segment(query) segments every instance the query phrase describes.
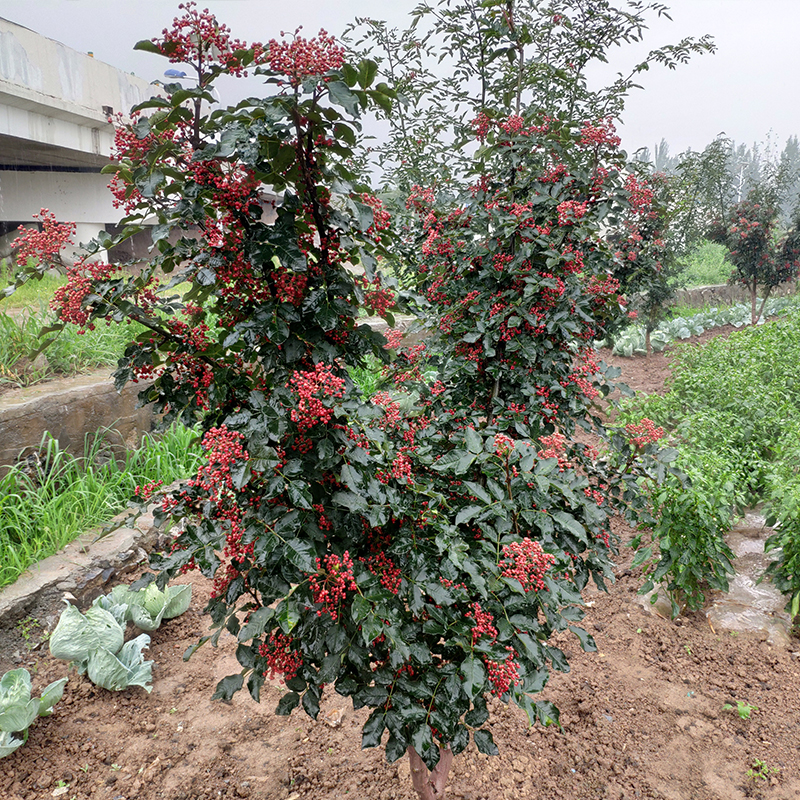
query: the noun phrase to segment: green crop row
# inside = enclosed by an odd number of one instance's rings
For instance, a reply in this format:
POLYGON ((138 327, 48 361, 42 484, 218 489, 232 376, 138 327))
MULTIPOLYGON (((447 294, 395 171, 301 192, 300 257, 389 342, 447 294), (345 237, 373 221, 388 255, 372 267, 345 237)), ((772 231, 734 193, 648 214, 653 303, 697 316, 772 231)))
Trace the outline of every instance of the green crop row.
POLYGON ((675 464, 684 475, 683 480, 674 477, 652 493, 658 522, 652 530, 654 543, 648 553, 640 535, 634 543, 640 548, 638 563, 650 563, 653 579, 667 578, 669 588, 697 606, 701 601, 703 584, 723 589, 730 555, 721 539, 737 510, 765 501, 771 522, 778 523, 778 531, 767 546, 783 549, 770 573, 779 589, 792 595, 791 606, 796 615, 800 594, 800 478, 797 467, 800 450, 800 311, 787 317, 711 341, 703 347, 689 346, 678 348, 673 365, 673 377, 665 395, 636 399, 621 412, 618 422, 624 424, 648 418, 666 430, 680 454, 675 464), (668 563, 675 540, 682 541, 678 563, 668 563))

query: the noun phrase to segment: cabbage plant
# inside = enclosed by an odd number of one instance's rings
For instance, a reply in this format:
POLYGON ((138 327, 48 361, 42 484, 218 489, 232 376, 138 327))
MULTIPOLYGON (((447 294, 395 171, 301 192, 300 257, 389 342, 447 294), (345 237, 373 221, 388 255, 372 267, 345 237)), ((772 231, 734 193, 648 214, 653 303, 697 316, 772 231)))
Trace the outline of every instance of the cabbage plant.
POLYGON ((49 640, 50 653, 56 658, 74 663, 78 669, 79 673, 83 674, 92 652, 99 649, 105 649, 113 653, 119 652, 124 642, 125 628, 112 613, 96 603, 83 614, 76 607, 69 604, 62 613, 58 623, 49 640))
POLYGON ((94 684, 111 691, 120 691, 132 686, 141 686, 149 693, 152 689, 152 668, 154 661, 144 661, 143 650, 149 647, 150 637, 146 634, 142 634, 123 645, 119 652, 115 654, 103 648, 93 651, 88 660, 87 669, 88 676, 94 684))
POLYGON ((80 674, 87 673, 93 684, 112 691, 119 691, 132 686, 140 686, 150 693, 153 661, 144 660, 143 650, 149 647, 150 637, 145 634, 125 643, 125 630, 129 621, 141 630, 150 631, 157 629, 163 620, 177 617, 188 609, 191 599, 191 585, 167 587, 162 591, 153 583, 143 589, 135 591, 121 585, 116 587, 107 595, 98 597, 85 614, 68 604, 49 640, 50 652, 56 658, 72 662, 80 674))
POLYGON ((162 591, 153 582, 146 587, 137 591, 133 591, 121 585, 114 588, 107 598, 112 604, 128 606, 124 616, 142 631, 152 631, 158 628, 163 620, 171 619, 182 614, 188 609, 191 599, 191 585, 168 586, 162 591))
POLYGON ((52 713, 53 705, 61 699, 67 679, 66 677, 52 683, 46 687, 40 698, 31 698, 31 680, 29 672, 23 668, 6 672, 0 680, 0 759, 12 753, 28 740, 28 728, 38 716, 47 716, 52 713))

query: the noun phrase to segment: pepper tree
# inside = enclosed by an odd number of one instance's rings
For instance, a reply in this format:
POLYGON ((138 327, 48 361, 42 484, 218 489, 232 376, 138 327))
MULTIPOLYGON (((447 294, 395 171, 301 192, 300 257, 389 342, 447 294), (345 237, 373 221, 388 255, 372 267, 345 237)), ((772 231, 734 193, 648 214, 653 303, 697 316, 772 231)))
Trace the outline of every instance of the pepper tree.
POLYGON ((357 320, 362 307, 390 318, 396 299, 379 265, 388 258, 388 214, 350 170, 362 110, 392 103, 393 89, 374 82, 377 66, 369 58, 351 66, 328 34, 246 46, 190 2, 163 37, 136 45, 196 70, 196 87, 169 86, 119 124, 111 190, 126 213, 122 233, 93 241, 55 302, 60 325, 135 320, 148 329, 128 346, 115 374, 117 385, 147 379, 140 396, 171 420, 200 424, 206 459, 192 480, 158 497, 155 485, 140 493, 157 501, 160 520, 179 522, 171 551, 154 558, 159 583, 193 568, 214 580, 209 612, 214 632, 196 646, 228 630, 237 637, 241 673, 222 679, 214 696, 227 699, 244 686, 257 701, 267 676, 280 676, 287 686, 276 713, 289 714, 297 705, 316 718, 325 686, 372 710, 363 730, 363 746, 384 745, 390 762, 408 753, 415 787, 422 798, 441 797, 452 760, 472 739, 483 753, 497 753, 489 726, 488 696, 514 702, 544 725, 559 720, 552 704, 535 700, 553 670, 568 670, 565 655, 548 643, 552 633, 570 628, 587 650, 595 644, 576 624, 582 616, 580 592, 591 574, 600 586, 611 571, 610 512, 635 500, 635 483, 587 447, 567 444, 576 423, 590 425, 590 404, 606 390, 590 345, 626 316, 610 248, 600 235, 605 219, 630 205, 624 160, 608 122, 567 123, 518 114, 477 117, 474 128, 480 144, 471 188, 464 196, 443 198, 417 187, 408 202, 420 214, 420 292, 437 314, 440 346, 403 349, 392 372, 398 390, 363 398, 346 370, 372 355, 389 362, 394 356, 385 338, 357 320), (154 221, 152 256, 137 275, 92 258, 154 221), (264 78, 270 94, 206 113, 218 75, 241 75, 249 67, 264 78))
POLYGON ((710 239, 728 247, 726 258, 734 268, 729 282, 739 284, 746 288, 750 296, 751 306, 751 324, 756 325, 773 288, 796 277, 800 268, 800 260, 798 256, 796 224, 797 217, 793 220, 794 229, 781 239, 777 238, 777 226, 779 210, 774 196, 768 191, 758 188, 749 193, 746 199, 732 207, 725 218, 716 222, 709 235, 710 239), (764 295, 759 307, 758 301, 759 286, 764 295))

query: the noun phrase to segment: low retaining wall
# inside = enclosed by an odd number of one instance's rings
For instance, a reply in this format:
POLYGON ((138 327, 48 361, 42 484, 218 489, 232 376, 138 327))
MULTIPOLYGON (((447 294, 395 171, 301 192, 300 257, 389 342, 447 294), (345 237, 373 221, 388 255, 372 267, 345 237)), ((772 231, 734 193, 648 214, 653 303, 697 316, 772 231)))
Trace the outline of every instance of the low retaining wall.
MULTIPOLYGON (((738 285, 728 285, 724 284, 680 290, 676 293, 675 303, 700 308, 706 305, 714 306, 731 305, 739 303, 750 303, 750 293, 744 288, 738 285)), ((794 294, 797 290, 797 283, 789 282, 773 289, 769 297, 780 297, 794 294)))
POLYGON ((24 389, 11 391, 0 396, 0 467, 13 464, 22 451, 30 449, 38 450, 44 432, 48 431, 59 443, 61 448, 79 456, 84 454, 86 437, 107 430, 104 443, 118 452, 137 445, 143 433, 152 429, 153 413, 151 407, 136 408, 137 396, 143 385, 127 385, 120 394, 115 389, 107 370, 87 375, 39 384, 24 389))

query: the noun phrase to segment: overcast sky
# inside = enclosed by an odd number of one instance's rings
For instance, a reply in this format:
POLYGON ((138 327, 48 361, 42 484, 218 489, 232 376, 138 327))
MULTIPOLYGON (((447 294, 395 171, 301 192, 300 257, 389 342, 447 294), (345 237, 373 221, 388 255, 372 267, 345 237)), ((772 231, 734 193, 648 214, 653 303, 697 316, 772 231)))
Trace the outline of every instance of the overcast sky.
MULTIPOLYGON (((688 148, 701 149, 722 131, 741 144, 765 140, 771 130, 781 149, 787 137, 800 134, 800 53, 797 43, 800 32, 800 0, 662 0, 670 7, 673 20, 654 20, 642 48, 627 47, 612 54, 611 79, 616 71, 625 71, 652 48, 689 36, 714 35, 719 52, 693 58, 691 63, 672 71, 657 66, 641 76, 644 89, 631 95, 624 117, 623 144, 630 152, 645 145, 651 148, 664 137, 674 154, 688 148)), ((160 78, 166 63, 153 55, 131 51, 136 40, 157 36, 176 14, 177 2, 155 0, 0 0, 0 15, 81 51, 93 51, 95 57, 150 80, 160 78)), ((401 26, 416 0, 207 0, 197 5, 207 7, 241 39, 265 41, 302 24, 308 37, 323 27, 337 36, 355 16, 371 16, 401 26)))

